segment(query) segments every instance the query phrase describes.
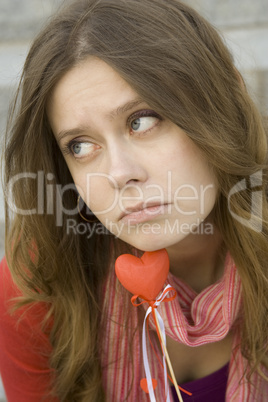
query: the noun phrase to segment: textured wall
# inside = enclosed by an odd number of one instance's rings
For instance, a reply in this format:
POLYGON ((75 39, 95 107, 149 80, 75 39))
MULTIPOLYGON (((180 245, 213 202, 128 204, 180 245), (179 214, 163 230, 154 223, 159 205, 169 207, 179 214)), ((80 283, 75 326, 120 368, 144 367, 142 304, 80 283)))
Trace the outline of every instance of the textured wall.
MULTIPOLYGON (((39 30, 42 25, 52 12, 52 10, 56 9, 61 2, 60 0, 0 0, 0 146, 2 146, 3 133, 5 128, 6 117, 10 101, 17 85, 22 68, 24 60, 33 37, 39 30)), ((0 258, 3 252, 2 244, 3 232, 3 221, 4 213, 2 192, 0 189, 0 258)))
MULTIPOLYGON (((268 0, 185 0, 186 3, 191 5, 214 24, 223 34, 228 45, 233 51, 237 66, 242 72, 247 82, 252 95, 263 112, 268 114, 268 0)), ((0 0, 0 134, 0 142, 4 130, 9 101, 18 82, 24 59, 32 39, 41 26, 51 13, 62 2, 58 0, 0 0)), ((0 259, 3 254, 3 198, 0 190, 0 259)), ((0 384, 0 402, 3 395, 0 384)))
POLYGON ((218 28, 223 34, 229 47, 232 51, 235 57, 237 67, 243 74, 253 97, 260 109, 264 114, 268 114, 268 0, 258 0, 254 1, 248 0, 188 0, 188 4, 192 5, 195 8, 218 28))

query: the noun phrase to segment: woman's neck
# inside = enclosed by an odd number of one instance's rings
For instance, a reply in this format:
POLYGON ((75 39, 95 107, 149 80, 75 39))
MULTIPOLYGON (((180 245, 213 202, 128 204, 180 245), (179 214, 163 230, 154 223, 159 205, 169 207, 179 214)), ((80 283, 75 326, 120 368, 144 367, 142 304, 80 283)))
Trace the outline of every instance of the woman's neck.
POLYGON ((213 230, 209 233, 195 234, 191 234, 179 243, 173 246, 167 248, 170 260, 170 270, 172 274, 183 280, 198 293, 218 280, 223 275, 224 269, 224 264, 226 252, 221 235, 215 225, 212 225, 213 230))

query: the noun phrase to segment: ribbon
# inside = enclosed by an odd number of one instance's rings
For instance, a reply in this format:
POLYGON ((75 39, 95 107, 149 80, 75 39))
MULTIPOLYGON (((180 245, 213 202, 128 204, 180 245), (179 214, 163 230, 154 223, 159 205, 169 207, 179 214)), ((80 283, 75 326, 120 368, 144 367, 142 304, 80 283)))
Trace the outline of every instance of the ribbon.
MULTIPOLYGON (((158 313, 157 308, 162 302, 166 302, 174 300, 177 294, 174 288, 169 285, 167 285, 157 300, 147 300, 142 296, 138 295, 134 295, 131 299, 132 304, 136 307, 146 302, 150 304, 146 312, 143 325, 142 338, 143 362, 146 376, 147 384, 148 389, 151 402, 156 402, 150 369, 149 366, 147 350, 146 341, 146 323, 150 313, 152 313, 156 324, 156 319, 158 319, 160 330, 165 344, 166 346, 166 337, 164 323, 162 318, 160 314, 158 313), (144 300, 140 303, 136 304, 135 302, 138 297, 142 298, 144 300), (174 295, 168 298, 167 296, 170 291, 174 291, 174 295)), ((163 351, 163 365, 165 377, 165 386, 166 402, 170 402, 170 394, 167 377, 168 378, 165 356, 163 351)), ((161 339, 158 333, 159 340, 162 345, 161 339)), ((157 324, 155 328, 158 328, 157 324)))

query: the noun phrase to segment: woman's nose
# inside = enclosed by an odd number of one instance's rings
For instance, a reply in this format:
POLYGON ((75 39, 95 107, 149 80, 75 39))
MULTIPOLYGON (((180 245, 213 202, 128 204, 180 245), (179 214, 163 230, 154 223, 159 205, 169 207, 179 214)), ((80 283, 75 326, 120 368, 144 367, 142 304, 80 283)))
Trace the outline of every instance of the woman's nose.
POLYGON ((113 186, 117 185, 117 188, 121 189, 127 184, 131 184, 131 182, 139 183, 138 182, 144 183, 148 179, 147 170, 145 164, 141 160, 137 152, 136 152, 130 147, 124 146, 126 147, 113 146, 109 157, 109 161, 108 174, 114 179, 111 182, 113 186))

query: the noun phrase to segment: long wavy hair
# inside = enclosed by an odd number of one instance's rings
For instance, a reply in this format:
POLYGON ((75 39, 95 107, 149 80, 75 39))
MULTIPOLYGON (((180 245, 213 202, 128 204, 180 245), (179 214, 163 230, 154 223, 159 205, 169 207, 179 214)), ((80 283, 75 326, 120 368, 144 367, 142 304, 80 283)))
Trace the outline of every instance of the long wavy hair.
MULTIPOLYGON (((53 350, 49 361, 54 374, 53 390, 60 400, 100 402, 105 399, 101 378, 98 337, 101 319, 106 319, 105 310, 101 310, 101 290, 116 255, 126 250, 127 245, 107 233, 95 233, 89 240, 85 236, 67 232, 67 214, 63 214, 61 224, 56 224, 58 195, 62 198, 62 207, 75 211, 77 199, 75 190, 66 191, 63 197, 60 189, 73 181, 53 134, 46 115, 46 104, 55 85, 66 72, 90 56, 97 57, 110 65, 150 106, 183 129, 192 140, 204 153, 217 178, 220 190, 214 210, 215 222, 233 258, 241 276, 243 292, 243 307, 241 325, 241 351, 248 360, 252 372, 259 369, 260 362, 265 363, 267 353, 268 274, 267 207, 266 195, 267 175, 267 140, 262 119, 252 102, 234 66, 233 59, 219 34, 212 26, 192 9, 177 0, 76 0, 60 9, 34 41, 27 57, 17 95, 10 114, 5 147, 5 186, 9 189, 8 202, 16 206, 14 214, 6 213, 6 253, 9 267, 23 295, 16 306, 43 301, 47 307, 47 318, 54 317, 50 337, 53 350), (41 192, 32 176, 24 180, 17 180, 10 186, 12 179, 23 172, 40 173, 56 189, 52 199, 47 190, 44 194, 44 213, 21 214, 17 211, 35 209, 41 192), (243 187, 230 198, 230 192, 238 182, 243 187), (253 206, 252 199, 256 200, 256 184, 259 197, 253 206), (254 182, 253 188, 241 184, 254 182)), ((76 223, 82 222, 80 216, 75 214, 76 223)))

